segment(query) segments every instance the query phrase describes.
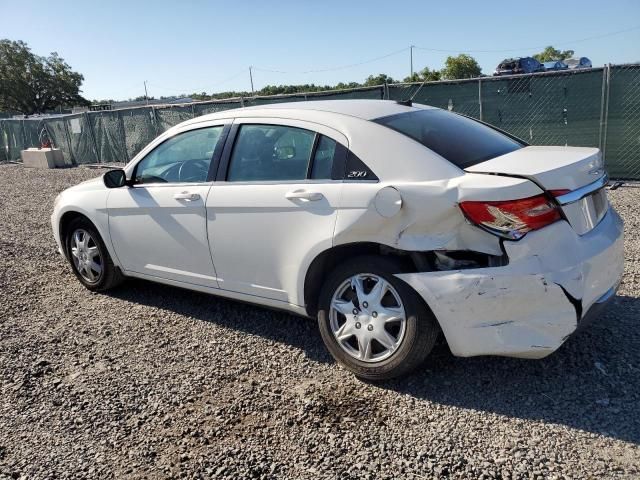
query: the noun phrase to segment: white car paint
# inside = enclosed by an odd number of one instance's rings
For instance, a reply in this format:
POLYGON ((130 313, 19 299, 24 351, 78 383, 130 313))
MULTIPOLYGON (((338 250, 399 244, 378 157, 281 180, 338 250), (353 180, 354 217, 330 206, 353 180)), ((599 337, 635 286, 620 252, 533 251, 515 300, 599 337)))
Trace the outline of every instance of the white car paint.
POLYGON ((604 173, 601 152, 596 148, 577 147, 529 146, 529 147, 509 153, 465 169, 470 172, 491 173, 502 173, 535 179, 547 189, 567 189, 574 190, 597 179, 604 173))
MULTIPOLYGON (((332 246, 332 238, 344 183, 340 181, 306 181, 279 181, 217 182, 207 199, 207 226, 213 259, 222 289, 260 297, 265 297, 293 304, 304 305, 302 294, 304 286, 299 284, 298 274, 301 266, 310 264, 314 257, 332 246), (309 200, 308 196, 320 195, 320 200, 309 200)), ((257 123, 293 126, 319 132, 348 147, 348 139, 336 130, 316 123, 297 120, 259 117, 238 118, 237 125, 257 123)))
POLYGON ((593 304, 618 285, 623 272, 621 259, 623 255, 622 220, 612 208, 609 213, 597 227, 584 236, 577 236, 567 222, 557 222, 541 230, 531 232, 517 242, 505 242, 505 248, 510 260, 509 266, 456 271, 402 274, 398 275, 417 290, 427 301, 438 319, 449 318, 441 324, 451 350, 457 356, 469 356, 490 354, 530 358, 541 358, 556 350, 577 327, 576 311, 563 289, 576 299, 582 299, 582 318, 593 304))
MULTIPOLYGON (((369 242, 408 252, 466 250, 510 258, 507 265, 483 268, 427 271, 396 275, 417 290, 434 312, 454 354, 462 356, 491 354, 538 358, 555 351, 574 330, 579 320, 574 303, 581 303, 581 314, 618 285, 622 272, 622 223, 611 207, 600 222, 577 233, 575 222, 562 220, 513 241, 504 240, 468 222, 458 206, 463 201, 499 201, 531 197, 553 189, 579 189, 603 174, 599 150, 564 147, 527 147, 463 170, 422 145, 370 119, 432 107, 417 105, 410 107, 387 101, 346 100, 272 105, 227 111, 195 118, 168 130, 139 153, 124 169, 129 178, 138 162, 165 140, 190 129, 234 123, 262 123, 302 127, 326 135, 356 154, 376 174, 380 181, 343 181, 235 182, 217 181, 197 183, 149 184, 107 189, 100 178, 65 190, 57 199, 52 217, 54 236, 62 251, 59 225, 64 213, 78 211, 94 222, 115 263, 124 274, 278 308, 306 316, 305 283, 309 268, 319 255, 336 246, 369 242), (188 200, 175 196, 196 195, 188 200)), ((563 206, 568 211, 581 205, 582 200, 563 206)))
POLYGON ((215 288, 219 286, 207 239, 207 231, 205 202, 210 190, 210 184, 189 184, 187 195, 196 195, 195 201, 178 198, 187 190, 185 186, 156 184, 122 189, 112 189, 109 193, 107 202, 109 214, 109 233, 121 266, 125 271, 158 276, 166 276, 173 280, 215 288), (129 248, 133 245, 142 246, 138 248, 129 248))

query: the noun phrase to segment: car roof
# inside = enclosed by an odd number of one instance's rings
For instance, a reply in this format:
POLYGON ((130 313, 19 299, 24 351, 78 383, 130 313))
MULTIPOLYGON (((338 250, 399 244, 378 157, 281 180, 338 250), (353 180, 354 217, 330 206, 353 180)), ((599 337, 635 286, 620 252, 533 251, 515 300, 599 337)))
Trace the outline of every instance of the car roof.
POLYGON ((390 100, 348 99, 350 100, 324 100, 293 102, 287 102, 255 106, 223 111, 197 117, 181 125, 183 125, 218 119, 219 118, 260 116, 273 117, 288 117, 302 120, 311 115, 319 112, 331 115, 345 115, 366 120, 370 120, 391 115, 433 108, 428 106, 417 104, 409 106, 390 100))

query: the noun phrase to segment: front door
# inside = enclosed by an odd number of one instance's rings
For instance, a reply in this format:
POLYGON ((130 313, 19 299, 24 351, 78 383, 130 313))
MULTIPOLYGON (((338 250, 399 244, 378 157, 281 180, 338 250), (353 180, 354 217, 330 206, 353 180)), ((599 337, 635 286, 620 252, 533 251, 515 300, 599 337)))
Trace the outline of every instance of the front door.
POLYGON ((207 240, 205 203, 210 190, 209 171, 216 147, 222 138, 223 126, 211 126, 183 131, 161 143, 140 161, 133 172, 134 186, 111 189, 107 201, 110 235, 118 258, 126 272, 138 273, 160 278, 209 287, 219 287, 207 240))

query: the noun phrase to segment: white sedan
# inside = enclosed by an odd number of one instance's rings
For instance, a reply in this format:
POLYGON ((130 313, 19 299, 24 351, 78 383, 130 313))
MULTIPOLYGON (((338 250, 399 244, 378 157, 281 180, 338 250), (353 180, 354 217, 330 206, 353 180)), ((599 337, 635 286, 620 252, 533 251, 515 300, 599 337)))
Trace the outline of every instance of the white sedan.
POLYGON ((623 273, 623 222, 606 200, 606 178, 599 149, 532 146, 477 121, 429 106, 389 101, 345 100, 289 103, 225 111, 187 121, 163 133, 123 168, 66 190, 56 199, 52 220, 54 236, 80 282, 93 291, 109 289, 126 277, 136 277, 317 317, 324 342, 335 359, 361 378, 385 379, 404 374, 424 361, 441 331, 455 356, 498 355, 539 359, 551 353, 613 297, 623 273))

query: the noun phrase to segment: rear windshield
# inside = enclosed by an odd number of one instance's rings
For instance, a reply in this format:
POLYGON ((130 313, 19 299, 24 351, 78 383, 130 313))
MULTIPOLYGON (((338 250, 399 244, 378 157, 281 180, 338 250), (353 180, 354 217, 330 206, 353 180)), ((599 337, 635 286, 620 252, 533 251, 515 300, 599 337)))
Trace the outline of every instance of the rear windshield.
POLYGON ((475 165, 482 162, 511 152, 523 147, 522 143, 481 123, 457 114, 438 109, 429 109, 393 115, 376 119, 375 122, 397 131, 417 141, 462 169, 475 165))

